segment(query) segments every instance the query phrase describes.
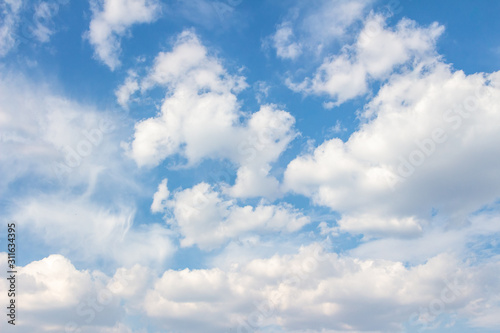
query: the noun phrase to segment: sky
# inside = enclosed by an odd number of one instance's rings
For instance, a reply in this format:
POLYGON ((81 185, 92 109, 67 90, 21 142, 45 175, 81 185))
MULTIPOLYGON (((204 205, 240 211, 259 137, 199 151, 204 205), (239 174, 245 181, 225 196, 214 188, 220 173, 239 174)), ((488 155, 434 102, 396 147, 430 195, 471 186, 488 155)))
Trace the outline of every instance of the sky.
MULTIPOLYGON (((16 326, 9 324, 6 310, 0 325, 1 332, 157 333, 228 332, 352 333, 357 332, 498 332, 500 328, 500 145, 500 1, 361 0, 81 0, 0 0, 0 271, 8 276, 8 224, 16 224, 16 326)), ((0 279, 0 303, 7 308, 9 280, 0 279)))

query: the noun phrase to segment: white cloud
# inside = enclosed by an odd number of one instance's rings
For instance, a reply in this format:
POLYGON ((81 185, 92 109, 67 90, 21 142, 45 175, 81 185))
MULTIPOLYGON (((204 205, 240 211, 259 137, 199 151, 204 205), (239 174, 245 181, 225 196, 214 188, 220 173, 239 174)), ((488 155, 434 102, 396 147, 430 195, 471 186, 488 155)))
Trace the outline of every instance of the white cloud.
POLYGON ((288 23, 282 23, 277 29, 275 33, 272 37, 273 42, 274 42, 273 46, 276 48, 277 56, 283 58, 295 59, 301 54, 302 50, 301 51, 302 46, 298 43, 293 41, 293 31, 291 25, 288 23))
POLYGON ((60 6, 68 3, 68 0, 42 1, 32 2, 20 0, 7 0, 0 2, 0 57, 4 56, 20 42, 27 42, 34 43, 36 42, 45 43, 49 41, 51 36, 56 32, 54 25, 53 18, 58 13, 60 6), (31 17, 23 17, 32 6, 34 14, 31 17))
MULTIPOLYGON (((210 250, 219 247, 231 239, 250 234, 263 234, 271 232, 279 232, 289 233, 297 231, 310 222, 308 218, 287 204, 269 205, 260 204, 255 207, 249 206, 240 207, 233 201, 226 199, 209 185, 205 183, 200 183, 192 188, 177 192, 173 195, 173 199, 166 203, 172 214, 171 218, 167 219, 167 223, 173 225, 182 236, 181 246, 186 247, 195 245, 204 250, 210 250)), ((166 187, 160 189, 168 191, 166 187)))
POLYGON ((27 176, 35 174, 42 180, 53 182, 62 182, 67 185, 76 184, 90 184, 99 173, 114 168, 115 172, 124 168, 118 164, 120 150, 114 137, 120 132, 116 124, 118 116, 107 112, 101 112, 91 105, 82 105, 55 92, 47 84, 31 82, 21 75, 16 76, 3 72, 0 84, 0 146, 2 151, 0 169, 3 176, 0 182, 0 191, 5 190, 9 183, 27 176))
POLYGON ((158 18, 161 11, 161 3, 157 0, 91 0, 92 17, 89 28, 88 34, 88 38, 90 42, 95 49, 95 56, 105 64, 112 70, 116 69, 121 64, 119 58, 121 50, 121 38, 129 33, 130 27, 137 24, 154 22, 158 18))
POLYGON ((156 117, 144 120, 136 124, 134 139, 131 145, 130 155, 136 161, 139 166, 154 166, 167 157, 182 152, 190 163, 195 163, 208 155, 222 155, 219 151, 229 150, 230 146, 229 139, 235 131, 233 125, 237 120, 239 115, 236 97, 231 91, 238 91, 247 86, 242 78, 228 75, 216 58, 207 56, 207 51, 200 43, 196 36, 190 32, 184 32, 180 37, 172 52, 160 53, 156 59, 155 64, 149 75, 142 83, 144 90, 156 84, 166 85, 169 89, 169 93, 162 106, 161 113, 156 117))
POLYGON ((137 80, 137 74, 131 70, 128 75, 125 81, 115 92, 118 104, 124 108, 128 110, 128 104, 130 100, 131 96, 139 90, 139 84, 137 80))
POLYGON ((332 40, 343 36, 348 28, 354 23, 362 18, 366 9, 371 5, 372 0, 363 0, 347 1, 343 0, 327 1, 320 0, 316 2, 318 6, 307 13, 300 24, 303 30, 307 32, 309 37, 315 39, 320 44, 316 47, 320 47, 332 40))
POLYGON ((55 29, 53 26, 52 18, 58 13, 59 9, 59 2, 50 2, 42 1, 37 4, 35 8, 35 12, 33 16, 34 23, 35 27, 31 31, 38 41, 45 43, 49 41, 51 36, 55 33, 55 29))
POLYGON ((19 301, 25 304, 24 309, 30 311, 51 308, 55 308, 76 307, 80 299, 88 295, 92 287, 92 278, 89 272, 76 270, 69 260, 60 255, 52 255, 39 261, 33 262, 20 269, 19 282, 24 288, 23 292, 19 294, 19 301))
POLYGON ((359 35, 356 43, 351 46, 345 46, 340 54, 327 57, 312 78, 308 78, 298 85, 288 81, 288 85, 292 90, 303 92, 308 94, 327 95, 335 100, 334 105, 338 105, 348 100, 367 93, 370 80, 380 80, 386 78, 397 67, 407 63, 433 60, 435 56, 435 42, 444 30, 442 26, 435 23, 426 28, 418 27, 415 22, 407 19, 401 20, 394 29, 386 28, 385 19, 382 15, 372 15, 366 19, 364 28, 359 35))
POLYGON ((29 182, 30 186, 8 200, 9 209, 5 211, 5 215, 22 221, 23 230, 55 252, 69 254, 81 261, 94 263, 100 255, 110 263, 131 264, 143 260, 161 263, 172 254, 174 249, 167 230, 156 225, 143 226, 139 225, 132 226, 136 206, 122 193, 130 192, 139 193, 140 188, 130 175, 132 166, 119 147, 120 130, 117 123, 124 124, 127 120, 105 112, 100 112, 91 106, 80 104, 55 93, 45 84, 34 84, 21 76, 15 77, 5 74, 0 81, 0 150, 0 169, 3 175, 0 184, 0 189, 3 198, 14 183, 29 182), (96 204, 94 200, 97 193, 102 196, 114 199, 96 204), (43 195, 36 191, 39 187, 48 188, 43 195), (150 247, 151 243, 156 247, 153 251, 150 247))
POLYGON ((269 175, 271 165, 287 147, 296 134, 293 129, 295 119, 287 112, 280 110, 274 105, 265 105, 253 114, 240 112, 236 93, 247 87, 243 77, 228 74, 218 59, 208 54, 207 50, 192 32, 186 30, 179 37, 172 51, 158 54, 151 72, 141 83, 141 89, 145 91, 156 85, 167 86, 168 93, 157 116, 136 123, 134 139, 128 146, 128 153, 139 166, 155 166, 165 159, 177 155, 186 159, 188 167, 208 158, 229 159, 240 167, 235 187, 226 190, 236 197, 263 196, 274 198, 280 195, 279 184, 275 178, 269 175))
MULTIPOLYGON (((435 323, 435 314, 458 314, 465 319, 485 318, 468 310, 480 297, 498 308, 495 297, 489 290, 497 290, 500 286, 495 281, 486 287, 475 279, 492 278, 498 269, 498 262, 478 267, 467 266, 450 254, 441 254, 421 265, 406 267, 400 262, 381 260, 364 260, 322 253, 317 244, 302 248, 296 255, 274 256, 268 259, 257 259, 239 267, 226 271, 215 268, 198 270, 166 271, 151 289, 147 291, 144 303, 146 314, 169 330, 181 329, 186 332, 198 332, 202 326, 204 332, 219 332, 229 328, 242 331, 269 331, 310 332, 396 332, 401 331, 403 323, 408 322, 416 328, 435 323), (436 311, 436 304, 443 307, 436 311), (359 317, 360 310, 364 315, 359 317)), ((488 322, 484 319, 479 326, 488 326, 488 322)), ((494 321, 489 327, 496 327, 494 321)))
MULTIPOLYGON (((134 188, 134 195, 144 195, 148 186, 137 186, 116 149, 120 139, 108 138, 102 123, 110 116, 23 80, 2 75, 0 82, 0 192, 9 206, 5 217, 17 220, 23 240, 54 254, 19 268, 19 332, 64 332, 72 321, 85 333, 131 332, 145 322, 149 331, 196 332, 247 331, 313 333, 354 332, 400 332, 407 321, 413 327, 438 325, 442 317, 450 316, 478 328, 499 329, 500 293, 497 237, 500 232, 498 211, 490 207, 480 214, 474 212, 499 199, 500 73, 466 75, 447 66, 434 53, 434 42, 442 27, 435 25, 423 29, 404 19, 395 29, 382 27, 369 39, 362 39, 329 61, 322 74, 311 79, 309 89, 313 94, 314 80, 339 102, 367 92, 371 79, 384 80, 378 93, 359 114, 362 124, 346 142, 334 138, 293 160, 287 167, 282 185, 274 176, 272 166, 296 135, 293 116, 275 105, 263 105, 254 113, 241 111, 237 95, 246 85, 242 77, 228 73, 219 58, 209 52, 192 32, 183 32, 171 52, 161 52, 145 79, 132 72, 116 93, 118 101, 125 108, 133 95, 161 86, 168 92, 157 115, 136 123, 134 138, 126 150, 139 166, 156 166, 164 160, 177 157, 189 167, 209 158, 228 160, 237 170, 234 184, 200 184, 184 190, 169 191, 166 177, 158 186, 149 210, 164 214, 168 226, 135 223, 135 205, 124 199, 124 187, 134 188), (317 232, 297 232, 312 220, 288 204, 272 204, 264 200, 254 205, 244 205, 237 199, 264 196, 273 200, 289 189, 342 214, 337 227, 320 223, 321 233, 364 233, 370 236, 390 236, 372 240, 342 254, 324 253, 316 243, 291 251, 298 239, 309 244, 317 232), (202 268, 163 271, 175 249, 172 236, 179 236, 180 247, 198 246, 202 251, 218 249, 193 261, 202 268), (54 161, 73 172, 71 179, 55 179, 54 161), (120 266, 112 276, 84 268, 98 264, 110 270, 120 266), (14 197, 5 196, 14 187, 14 197)), ((324 25, 326 39, 341 35, 365 7, 359 1, 324 1, 333 8, 312 16, 307 26, 324 25), (320 23, 344 13, 338 26, 320 23), (348 9, 336 11, 340 3, 348 9)), ((118 65, 119 42, 131 25, 145 21, 137 17, 121 24, 127 14, 104 9, 93 17, 105 16, 110 33, 105 41, 115 42, 110 62, 118 65)), ((298 57, 297 49, 305 29, 283 31, 283 56, 298 57)), ((187 249, 175 264, 192 267, 189 256, 200 252, 187 249)), ((0 303, 6 303, 7 280, 0 279, 0 303)), ((0 270, 6 272, 7 255, 0 252, 0 270)), ((53 30, 40 30, 40 42, 49 38, 53 30)), ((338 121, 331 131, 344 131, 338 121)), ((5 320, 1 321, 0 331, 8 331, 5 320)), ((352 242, 346 236, 338 241, 352 242)))
POLYGON ((363 17, 365 11, 372 1, 358 0, 354 1, 336 0, 332 1, 328 0, 316 0, 305 3, 297 1, 290 11, 289 17, 276 27, 276 31, 268 38, 275 49, 278 57, 283 58, 295 59, 303 53, 321 53, 323 49, 334 41, 343 38, 348 28, 363 17))
POLYGON ((383 259, 395 261, 405 261, 413 264, 425 262, 427 259, 447 251, 452 251, 458 255, 473 261, 480 261, 493 256, 495 252, 495 240, 500 232, 499 216, 497 209, 490 212, 485 212, 471 216, 469 220, 463 225, 454 228, 449 226, 438 216, 434 217, 431 225, 421 237, 410 239, 384 238, 378 239, 363 243, 348 252, 351 255, 363 259, 372 258, 383 259))
POLYGON ((453 72, 448 66, 438 61, 426 66, 417 65, 414 69, 392 75, 376 96, 365 108, 361 116, 363 123, 358 131, 354 132, 346 142, 336 139, 327 140, 312 152, 298 157, 289 164, 284 177, 286 186, 293 191, 311 197, 316 204, 327 206, 343 214, 339 224, 343 230, 360 233, 417 235, 429 220, 433 209, 452 223, 459 223, 469 214, 498 199, 500 194, 497 190, 500 180, 496 171, 500 167, 500 163, 494 142, 500 141, 499 114, 495 111, 500 107, 499 73, 466 75, 460 71, 453 72))
POLYGON ((165 179, 159 184, 157 192, 155 193, 153 198, 153 202, 151 206, 151 210, 154 214, 155 213, 163 212, 166 208, 167 200, 170 194, 170 193, 167 186, 168 179, 165 179))
MULTIPOLYGON (((323 245, 315 243, 301 248, 294 254, 257 259, 225 269, 216 268, 168 270, 159 276, 153 271, 139 264, 129 268, 120 268, 110 277, 98 271, 77 270, 68 259, 60 255, 53 255, 18 268, 18 281, 23 290, 18 299, 23 302, 23 317, 18 326, 21 332, 29 332, 35 325, 42 332, 69 327, 81 327, 83 332, 133 332, 119 322, 123 313, 116 311, 121 307, 130 315, 143 317, 153 329, 189 332, 217 332, 229 330, 283 331, 300 333, 341 332, 399 332, 405 323, 416 329, 439 325, 441 315, 452 315, 474 327, 495 329, 500 324, 494 315, 500 307, 497 295, 500 289, 497 277, 500 267, 497 256, 486 262, 471 263, 449 253, 441 253, 418 265, 405 265, 399 261, 364 259, 324 252, 323 245)), ((0 253, 1 267, 5 272, 7 253, 0 253)), ((8 285, 4 278, 0 283, 3 291, 8 285)), ((0 326, 3 330, 7 324, 3 321, 0 326)))
POLYGON ((240 165, 234 186, 230 188, 225 188, 225 192, 235 197, 242 198, 264 196, 271 199, 274 199, 282 195, 279 182, 274 176, 269 175, 271 168, 271 163, 277 160, 280 155, 287 147, 297 134, 292 130, 296 120, 290 113, 280 110, 276 110, 274 105, 265 105, 257 112, 251 115, 246 128, 240 131, 238 138, 239 142, 233 142, 233 144, 237 143, 237 153, 230 157, 240 165))
MULTIPOLYGON (((16 330, 22 333, 37 332, 79 332, 86 333, 97 332, 101 333, 120 332, 135 332, 119 322, 123 314, 120 309, 121 287, 128 287, 132 290, 139 286, 138 281, 133 275, 137 270, 137 266, 124 275, 122 269, 117 271, 112 280, 100 271, 78 270, 68 259, 58 254, 54 254, 40 260, 29 263, 23 267, 17 267, 16 283, 18 292, 16 296, 17 311, 16 330)), ((1 267, 5 272, 6 268, 3 263, 7 261, 7 253, 0 253, 2 261, 1 267)), ((8 331, 10 325, 3 320, 0 324, 0 329, 8 331)), ((1 286, 3 291, 7 281, 2 279, 1 286)), ((141 267, 141 272, 148 271, 141 267)))
POLYGON ((154 224, 142 225, 133 225, 135 211, 133 207, 127 207, 116 205, 105 207, 94 204, 85 197, 73 197, 66 194, 47 196, 38 196, 34 198, 23 198, 22 201, 14 202, 15 213, 10 217, 21 225, 21 231, 44 242, 49 248, 87 263, 95 264, 97 259, 106 260, 111 267, 118 265, 130 266, 138 263, 162 265, 172 255, 175 250, 171 240, 171 232, 159 225, 154 224))

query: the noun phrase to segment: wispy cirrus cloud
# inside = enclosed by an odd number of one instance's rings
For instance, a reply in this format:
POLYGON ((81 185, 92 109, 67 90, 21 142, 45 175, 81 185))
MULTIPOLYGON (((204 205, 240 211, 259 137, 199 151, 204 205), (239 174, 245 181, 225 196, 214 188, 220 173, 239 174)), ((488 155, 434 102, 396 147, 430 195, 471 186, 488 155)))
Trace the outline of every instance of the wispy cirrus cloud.
POLYGON ((22 8, 23 2, 19 1, 10 0, 8 1, 3 1, 0 4, 0 47, 0 56, 5 56, 14 46, 16 42, 15 33, 20 18, 19 16, 22 8))
POLYGON ((303 53, 314 54, 321 54, 324 48, 326 48, 334 41, 344 39, 349 27, 358 21, 362 20, 372 2, 371 0, 360 0, 352 1, 336 0, 332 1, 320 0, 316 0, 307 4, 297 1, 291 8, 287 17, 276 27, 276 31, 270 36, 266 40, 264 44, 273 47, 276 51, 277 57, 285 59, 295 59, 303 53))

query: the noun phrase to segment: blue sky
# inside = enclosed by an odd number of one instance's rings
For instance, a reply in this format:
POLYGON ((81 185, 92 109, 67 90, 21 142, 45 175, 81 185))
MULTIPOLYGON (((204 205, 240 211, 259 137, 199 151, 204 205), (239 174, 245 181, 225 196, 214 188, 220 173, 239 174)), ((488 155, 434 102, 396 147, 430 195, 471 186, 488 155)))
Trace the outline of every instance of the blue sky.
MULTIPOLYGON (((19 273, 18 320, 15 328, 2 320, 2 332, 324 332, 495 332, 500 328, 499 228, 500 52, 499 2, 441 1, 315 0, 311 1, 183 0, 5 0, 0 3, 0 163, 1 245, 7 238, 7 223, 16 222, 19 273)), ((6 280, 0 283, 2 304, 8 303, 6 280)), ((7 252, 0 252, 0 268, 6 272, 7 252)))

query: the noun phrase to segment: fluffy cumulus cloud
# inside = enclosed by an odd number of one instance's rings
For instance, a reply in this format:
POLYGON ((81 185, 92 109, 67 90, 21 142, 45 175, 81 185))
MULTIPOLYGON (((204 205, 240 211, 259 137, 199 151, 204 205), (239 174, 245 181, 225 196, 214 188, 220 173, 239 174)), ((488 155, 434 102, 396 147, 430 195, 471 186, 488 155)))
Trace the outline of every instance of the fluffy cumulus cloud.
POLYGON ((153 198, 153 202, 151 206, 151 210, 153 213, 157 213, 162 212, 165 210, 167 202, 168 196, 169 198, 170 193, 167 186, 168 179, 164 179, 158 186, 158 189, 153 198))
POLYGON ((294 34, 291 25, 287 22, 280 24, 275 33, 272 37, 273 45, 276 49, 277 56, 283 58, 288 58, 293 59, 299 56, 302 52, 300 43, 293 41, 294 34))
POLYGON ((150 23, 158 19, 158 15, 161 11, 161 3, 157 0, 91 0, 92 17, 87 35, 90 43, 95 48, 95 57, 104 63, 112 70, 116 69, 120 64, 119 56, 121 51, 121 38, 129 32, 131 26, 143 23, 150 23))
POLYGON ((327 57, 312 78, 308 78, 298 85, 289 81, 289 87, 294 90, 310 94, 327 95, 335 100, 330 105, 337 105, 353 98, 367 93, 370 81, 384 79, 395 69, 405 64, 415 62, 421 62, 435 57, 435 42, 444 30, 442 26, 435 23, 427 27, 418 27, 415 22, 407 19, 401 20, 394 29, 386 27, 385 19, 381 14, 376 15, 372 14, 366 19, 364 29, 360 32, 356 44, 345 46, 340 54, 327 57))
POLYGON ((433 212, 458 224, 462 223, 467 215, 497 200, 500 194, 497 189, 500 179, 496 171, 500 164, 495 144, 499 139, 500 128, 497 109, 500 105, 499 73, 466 75, 461 71, 454 71, 447 65, 438 61, 429 65, 420 65, 399 74, 394 74, 365 108, 361 116, 365 121, 357 131, 345 142, 335 138, 324 142, 312 152, 298 157, 289 164, 285 173, 285 181, 289 189, 312 198, 315 203, 327 206, 344 214, 339 222, 342 229, 355 232, 415 234, 424 226, 433 212))
MULTIPOLYGON (((123 84, 113 91, 97 88, 105 101, 114 93, 121 113, 77 101, 88 95, 69 98, 49 85, 10 71, 10 56, 0 67, 0 199, 2 220, 15 221, 17 228, 17 330, 21 332, 141 333, 154 332, 268 332, 323 333, 356 332, 392 333, 458 326, 480 331, 500 328, 500 242, 500 154, 500 72, 468 74, 446 63, 435 47, 445 28, 435 22, 424 26, 405 18, 390 24, 387 16, 368 11, 373 1, 315 0, 307 2, 293 1, 280 21, 264 23, 265 44, 273 46, 279 59, 262 57, 275 66, 270 74, 243 68, 237 69, 220 55, 223 51, 206 47, 194 30, 185 30, 186 15, 202 19, 203 34, 215 26, 214 20, 226 17, 238 20, 238 12, 252 13, 255 8, 237 0, 217 1, 171 1, 167 31, 179 32, 162 52, 145 55, 123 74, 123 84), (363 95, 367 101, 345 117, 315 115, 314 105, 336 106, 363 95), (276 97, 272 79, 281 65, 300 66, 276 97), (319 125, 329 133, 317 143, 301 137, 297 126, 311 134, 319 125), (253 79, 257 96, 250 96, 245 72, 253 79), (263 104, 261 99, 298 105, 263 104), (349 120, 356 117, 354 130, 348 134, 349 120), (304 94, 305 101, 288 88, 304 94)), ((157 21, 164 5, 160 0, 91 0, 90 25, 87 36, 97 59, 113 70, 120 66, 121 43, 135 25, 157 21)), ((0 57, 13 50, 24 1, 0 1, 0 57)), ((32 6, 34 40, 46 44, 56 30, 53 20, 64 1, 38 1, 32 6)), ((0 279, 0 304, 8 304, 9 279, 0 279)), ((7 272, 8 254, 0 251, 0 271, 7 272)), ((2 319, 0 331, 10 331, 10 325, 2 319)), ((356 105, 360 99, 342 106, 343 112, 356 105)), ((259 33, 253 45, 263 43, 259 33)), ((231 42, 230 32, 220 31, 231 42)), ((105 66, 92 69, 110 72, 105 66)))
POLYGON ((171 200, 167 200, 169 192, 166 186, 166 181, 162 181, 156 193, 151 209, 156 212, 165 210, 169 212, 167 222, 177 230, 182 237, 181 246, 186 247, 195 245, 204 250, 211 250, 220 246, 232 239, 245 236, 251 233, 260 234, 275 232, 282 232, 289 233, 297 231, 310 222, 309 218, 305 216, 287 204, 275 205, 268 205, 260 204, 255 207, 249 205, 241 207, 233 201, 227 199, 208 184, 201 183, 191 188, 174 193, 171 200))
POLYGON ((140 122, 136 125, 134 140, 131 144, 130 154, 139 166, 156 166, 164 159, 170 156, 181 153, 192 164, 198 162, 205 156, 231 154, 231 138, 237 130, 235 125, 240 115, 236 96, 232 91, 238 91, 247 86, 241 77, 229 75, 216 58, 208 56, 206 49, 192 32, 184 32, 179 38, 172 52, 160 53, 157 58, 149 76, 144 80, 142 85, 147 88, 158 83, 168 88, 168 94, 163 104, 159 115, 140 122))
POLYGON ((239 167, 235 186, 226 190, 236 197, 266 196, 275 197, 280 195, 279 182, 269 174, 271 165, 287 147, 296 134, 293 128, 295 120, 292 115, 274 105, 263 105, 256 113, 247 113, 240 111, 240 107, 236 94, 247 86, 243 77, 229 74, 216 57, 210 55, 194 33, 185 30, 179 37, 172 51, 159 54, 148 76, 141 81, 141 89, 146 90, 158 85, 166 87, 168 92, 158 115, 136 123, 134 138, 128 147, 128 153, 139 166, 155 166, 165 159, 176 155, 186 160, 186 165, 191 166, 207 158, 229 159, 239 167))
POLYGON ((137 80, 137 75, 134 71, 130 71, 125 81, 115 92, 115 94, 118 104, 127 110, 131 99, 132 95, 139 90, 139 84, 137 80))
MULTIPOLYGON (((340 331, 400 332, 404 323, 419 329, 431 327, 446 316, 469 317, 475 327, 494 327, 499 323, 492 314, 498 311, 499 303, 495 296, 500 288, 496 277, 500 268, 498 259, 472 266, 447 253, 436 255, 423 264, 407 267, 402 262, 385 260, 362 260, 325 252, 322 244, 312 244, 293 254, 253 260, 243 265, 237 265, 226 271, 218 268, 169 270, 159 273, 138 265, 117 269, 111 277, 98 271, 77 270, 68 259, 60 255, 53 255, 19 268, 19 279, 25 289, 19 300, 24 300, 23 317, 30 319, 19 323, 20 332, 27 332, 36 325, 39 332, 49 332, 55 328, 73 330, 80 328, 84 332, 134 332, 119 322, 123 314, 119 310, 120 304, 125 311, 145 316, 156 327, 163 330, 190 332, 218 332, 222 330, 257 331, 323 332, 340 331), (360 312, 365 313, 362 320, 357 316, 360 312)), ((7 288, 7 280, 0 282, 7 288)), ((6 259, 4 252, 0 257, 6 259)))
MULTIPOLYGON (((18 267, 16 279, 17 287, 22 286, 23 291, 16 296, 17 306, 22 308, 23 317, 16 319, 16 331, 26 333, 35 331, 40 332, 97 332, 101 333, 110 332, 135 332, 119 322, 123 314, 120 308, 120 301, 123 297, 123 290, 139 280, 130 273, 124 276, 123 270, 118 270, 112 278, 99 271, 79 270, 66 257, 59 255, 51 255, 40 260, 18 267)), ((6 321, 1 321, 0 328, 8 330, 6 321)), ((0 257, 6 263, 7 253, 0 253, 0 257)), ((7 286, 7 280, 3 279, 2 286, 7 286)), ((135 272, 139 266, 130 269, 130 272, 135 272)), ((6 271, 6 266, 0 266, 6 271)), ((141 271, 145 271, 142 267, 141 271)), ((131 290, 135 290, 132 286, 131 290)))

